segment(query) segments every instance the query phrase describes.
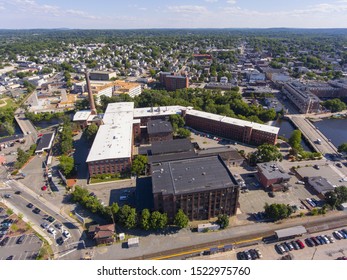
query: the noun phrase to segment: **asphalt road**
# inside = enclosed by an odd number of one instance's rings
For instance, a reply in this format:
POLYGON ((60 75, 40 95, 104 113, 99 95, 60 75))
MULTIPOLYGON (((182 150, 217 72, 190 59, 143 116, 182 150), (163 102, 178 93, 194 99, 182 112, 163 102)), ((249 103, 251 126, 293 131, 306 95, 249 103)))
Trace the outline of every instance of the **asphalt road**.
POLYGON ((311 121, 306 120, 305 115, 300 115, 302 116, 289 116, 298 128, 301 131, 308 141, 310 141, 312 145, 318 151, 324 155, 327 154, 335 154, 337 153, 337 149, 321 132, 317 129, 316 129, 314 125, 309 122, 311 121), (316 143, 317 139, 321 139, 321 144, 316 143))
POLYGON ((6 201, 15 207, 19 213, 23 213, 24 217, 38 228, 40 228, 41 234, 45 236, 46 240, 49 239, 53 250, 57 258, 78 259, 82 257, 82 253, 80 250, 76 250, 75 246, 79 245, 78 249, 84 248, 81 239, 81 234, 78 222, 74 221, 75 220, 65 218, 60 212, 61 210, 17 181, 9 180, 5 183, 10 189, 1 190, 2 195, 5 194, 11 194, 11 198, 3 200, 6 204, 6 201), (62 230, 67 230, 71 235, 70 239, 63 236, 65 241, 63 245, 59 246, 56 240, 60 237, 62 237, 62 230), (55 235, 48 233, 47 230, 41 227, 41 223, 47 223, 49 227, 53 227, 56 231, 55 235), (45 219, 49 216, 52 216, 56 220, 52 223, 51 223, 45 219), (42 211, 38 214, 35 214, 32 210, 36 207, 42 211), (62 229, 59 229, 54 226, 59 223, 63 225, 62 229), (31 209, 27 207, 29 202, 35 205, 31 209), (18 190, 22 191, 20 195, 13 193, 18 190), (78 245, 77 242, 81 242, 78 245))

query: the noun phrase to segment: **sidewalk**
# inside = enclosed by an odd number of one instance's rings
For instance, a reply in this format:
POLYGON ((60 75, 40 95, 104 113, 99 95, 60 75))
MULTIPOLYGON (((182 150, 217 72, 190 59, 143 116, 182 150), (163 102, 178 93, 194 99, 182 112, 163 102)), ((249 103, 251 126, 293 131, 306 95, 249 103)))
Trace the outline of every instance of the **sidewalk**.
POLYGON ((46 232, 42 231, 42 229, 38 226, 29 222, 31 221, 26 217, 24 213, 20 212, 16 207, 7 200, 3 199, 0 200, 3 204, 4 204, 9 208, 13 210, 13 211, 17 216, 21 213, 23 216, 23 221, 32 225, 32 229, 43 237, 51 247, 53 244, 52 240, 47 236, 46 232))
POLYGON ((65 213, 65 211, 62 211, 62 208, 59 208, 54 205, 50 202, 48 201, 44 198, 37 194, 20 182, 16 181, 18 186, 19 187, 24 191, 28 192, 29 194, 38 199, 46 205, 53 211, 57 213, 59 213, 60 216, 66 219, 75 225, 78 225, 78 230, 81 235, 84 230, 82 226, 82 225, 65 213))

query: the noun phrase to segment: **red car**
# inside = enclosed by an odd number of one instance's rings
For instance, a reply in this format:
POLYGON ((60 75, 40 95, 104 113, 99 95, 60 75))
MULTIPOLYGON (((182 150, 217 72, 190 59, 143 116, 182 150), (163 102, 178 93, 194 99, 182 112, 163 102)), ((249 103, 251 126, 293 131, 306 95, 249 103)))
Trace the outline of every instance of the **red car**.
POLYGON ((304 243, 300 240, 298 240, 300 239, 296 240, 296 243, 299 245, 300 249, 306 248, 305 247, 304 243))
POLYGON ((37 137, 42 137, 44 135, 42 134, 38 134, 37 137))
POLYGON ((44 186, 40 189, 44 191, 48 189, 47 186, 44 186))

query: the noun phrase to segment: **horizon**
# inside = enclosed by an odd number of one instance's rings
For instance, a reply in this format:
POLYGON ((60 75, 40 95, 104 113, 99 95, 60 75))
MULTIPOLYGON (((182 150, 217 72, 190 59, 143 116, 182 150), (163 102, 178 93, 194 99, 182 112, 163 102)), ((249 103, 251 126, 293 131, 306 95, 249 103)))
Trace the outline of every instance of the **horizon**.
POLYGON ((71 2, 64 0, 59 1, 53 0, 0 0, 0 22, 3 29, 17 30, 28 29, 75 29, 88 30, 93 29, 97 30, 154 29, 271 29, 275 28, 302 29, 347 29, 347 0, 308 0, 303 3, 299 0, 293 0, 289 3, 278 3, 274 0, 266 0, 262 1, 250 0, 192 0, 186 1, 178 0, 173 3, 164 1, 154 0, 143 3, 138 0, 133 0, 126 2, 120 1, 102 0, 97 3, 78 0, 71 2))

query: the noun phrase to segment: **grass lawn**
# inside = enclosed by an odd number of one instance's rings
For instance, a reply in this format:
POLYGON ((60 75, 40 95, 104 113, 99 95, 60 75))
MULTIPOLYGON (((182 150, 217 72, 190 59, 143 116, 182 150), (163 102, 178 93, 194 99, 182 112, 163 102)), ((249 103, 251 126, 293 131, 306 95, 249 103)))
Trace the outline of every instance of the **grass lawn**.
POLYGON ((9 99, 6 99, 6 101, 2 100, 0 100, 0 106, 3 104, 5 104, 5 102, 8 103, 4 106, 0 107, 0 109, 1 110, 9 108, 14 108, 15 110, 18 106, 11 98, 7 98, 9 99))
POLYGON ((109 178, 101 179, 91 178, 90 180, 90 184, 101 183, 106 182, 117 181, 121 180, 130 179, 130 177, 127 177, 123 178, 109 178))

